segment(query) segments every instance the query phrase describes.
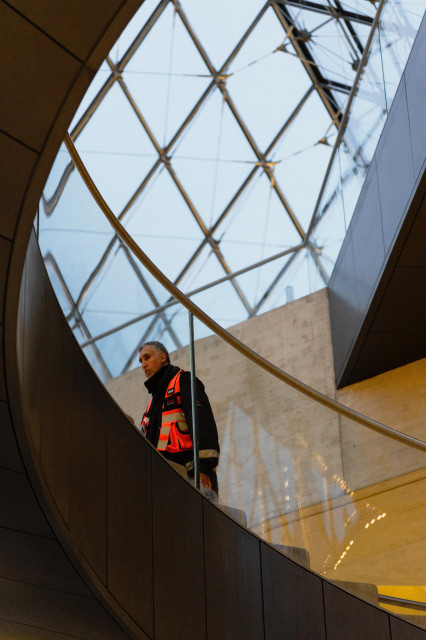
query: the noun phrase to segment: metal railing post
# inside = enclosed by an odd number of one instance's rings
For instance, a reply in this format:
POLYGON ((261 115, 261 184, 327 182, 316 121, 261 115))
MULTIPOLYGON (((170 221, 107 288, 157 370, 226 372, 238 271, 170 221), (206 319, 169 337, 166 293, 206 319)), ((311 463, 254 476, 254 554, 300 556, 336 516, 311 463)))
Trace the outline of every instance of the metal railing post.
POLYGON ((199 461, 198 423, 197 403, 196 394, 195 358, 194 341, 194 337, 193 314, 188 310, 189 320, 189 334, 190 340, 189 344, 190 350, 190 362, 191 384, 191 397, 192 419, 192 430, 193 452, 194 478, 195 485, 199 490, 200 486, 199 461))

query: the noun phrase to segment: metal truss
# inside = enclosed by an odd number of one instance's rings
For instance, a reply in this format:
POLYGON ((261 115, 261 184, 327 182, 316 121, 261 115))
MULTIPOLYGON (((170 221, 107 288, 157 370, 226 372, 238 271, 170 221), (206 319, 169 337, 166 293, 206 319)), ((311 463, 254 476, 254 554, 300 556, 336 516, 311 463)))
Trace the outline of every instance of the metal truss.
MULTIPOLYGON (((230 282, 248 317, 256 315, 287 273, 301 251, 306 250, 312 258, 325 285, 327 278, 318 249, 310 243, 307 233, 312 231, 312 222, 306 229, 290 204, 284 189, 274 172, 273 152, 289 128, 293 126, 305 104, 314 91, 318 95, 330 120, 330 128, 339 129, 342 117, 342 96, 350 92, 353 85, 326 76, 316 58, 315 44, 310 34, 298 20, 298 11, 307 11, 324 15, 326 20, 317 30, 331 21, 336 24, 346 47, 348 59, 355 70, 363 51, 363 44, 357 32, 357 25, 371 26, 373 20, 370 16, 345 10, 339 0, 329 0, 322 4, 305 0, 267 0, 219 69, 215 67, 202 43, 193 29, 181 3, 177 0, 161 0, 151 15, 119 61, 115 63, 107 57, 110 74, 72 131, 71 136, 75 142, 96 113, 98 108, 113 86, 117 86, 131 107, 139 123, 151 142, 157 158, 117 216, 122 222, 160 170, 167 172, 201 233, 203 238, 174 281, 176 285, 180 284, 204 249, 208 247, 223 271, 223 277, 190 293, 197 293, 226 281, 230 282), (204 63, 209 81, 205 89, 174 134, 164 146, 160 144, 128 86, 125 77, 126 67, 170 4, 204 63), (238 110, 228 87, 231 65, 252 33, 268 11, 272 11, 283 30, 283 41, 277 51, 299 58, 302 72, 306 73, 311 85, 286 119, 267 148, 262 150, 238 110), (214 91, 219 93, 253 154, 254 160, 247 175, 211 226, 207 226, 181 181, 173 163, 175 149, 190 124, 214 91), (298 236, 300 242, 285 250, 233 273, 224 255, 221 246, 223 224, 259 173, 264 175, 282 208, 282 214, 290 221, 298 236), (237 280, 238 276, 285 256, 286 262, 252 306, 243 288, 237 280)), ((94 348, 96 341, 145 318, 152 317, 151 323, 141 336, 140 341, 147 340, 160 320, 175 346, 182 344, 166 311, 176 303, 169 299, 165 304, 161 304, 129 252, 121 246, 127 260, 153 305, 151 310, 98 336, 91 336, 79 312, 91 290, 121 244, 116 235, 105 248, 97 264, 88 276, 75 302, 71 297, 68 288, 51 254, 44 258, 53 265, 72 308, 72 316, 79 324, 86 338, 83 346, 94 348)), ((74 167, 71 163, 66 168, 52 197, 42 201, 45 215, 52 216, 74 167)), ((137 353, 139 341, 123 365, 123 373, 131 366, 137 353)), ((97 348, 96 355, 106 376, 110 373, 97 348)), ((317 142, 326 141, 321 132, 317 142)))

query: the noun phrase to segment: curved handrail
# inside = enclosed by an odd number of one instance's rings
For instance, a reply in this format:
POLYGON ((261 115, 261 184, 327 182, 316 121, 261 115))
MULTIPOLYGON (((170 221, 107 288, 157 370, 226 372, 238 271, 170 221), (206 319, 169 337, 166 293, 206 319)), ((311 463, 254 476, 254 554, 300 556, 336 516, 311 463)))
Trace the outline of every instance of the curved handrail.
POLYGON ((115 216, 103 198, 93 181, 78 153, 70 136, 66 134, 64 141, 74 163, 92 196, 120 238, 143 265, 165 288, 174 297, 186 308, 217 335, 247 358, 263 369, 310 398, 345 417, 376 431, 410 446, 426 452, 426 442, 405 434, 374 420, 370 419, 354 410, 347 407, 328 397, 285 372, 240 341, 211 318, 172 283, 141 249, 115 216))
POLYGON ((379 603, 380 601, 386 604, 414 609, 418 609, 426 612, 426 603, 412 600, 404 598, 396 597, 382 594, 378 594, 379 603))

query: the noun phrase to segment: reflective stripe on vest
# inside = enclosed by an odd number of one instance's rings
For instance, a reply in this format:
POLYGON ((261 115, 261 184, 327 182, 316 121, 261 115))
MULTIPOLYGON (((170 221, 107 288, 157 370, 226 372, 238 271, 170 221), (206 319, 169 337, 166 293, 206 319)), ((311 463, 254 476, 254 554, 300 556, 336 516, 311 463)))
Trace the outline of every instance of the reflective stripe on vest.
MULTIPOLYGON (((188 450, 192 450, 192 441, 187 423, 182 409, 180 383, 180 376, 183 370, 180 370, 170 381, 166 390, 162 408, 162 422, 157 446, 157 450, 171 453, 175 453, 188 450)), ((146 436, 149 421, 148 414, 152 403, 151 399, 145 412, 143 417, 141 427, 146 436)))

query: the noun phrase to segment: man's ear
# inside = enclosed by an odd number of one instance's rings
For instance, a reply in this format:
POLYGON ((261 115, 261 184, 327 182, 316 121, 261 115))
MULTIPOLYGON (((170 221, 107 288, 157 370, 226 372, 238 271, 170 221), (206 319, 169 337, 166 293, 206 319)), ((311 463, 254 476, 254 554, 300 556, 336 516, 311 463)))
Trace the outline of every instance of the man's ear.
POLYGON ((163 352, 160 353, 161 362, 162 364, 166 364, 167 358, 165 353, 163 352))

